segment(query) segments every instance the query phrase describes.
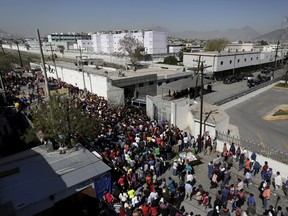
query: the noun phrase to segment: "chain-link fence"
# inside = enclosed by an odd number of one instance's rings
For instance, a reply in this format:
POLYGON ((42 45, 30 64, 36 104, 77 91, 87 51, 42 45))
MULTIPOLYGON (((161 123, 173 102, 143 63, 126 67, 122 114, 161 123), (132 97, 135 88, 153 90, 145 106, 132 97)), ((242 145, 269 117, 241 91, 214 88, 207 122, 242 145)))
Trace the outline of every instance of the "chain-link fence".
POLYGON ((268 146, 265 146, 260 143, 254 142, 254 141, 241 138, 229 135, 226 133, 217 131, 217 136, 218 140, 220 140, 227 143, 227 144, 231 144, 232 142, 237 146, 241 147, 242 148, 246 147, 245 148, 250 151, 266 157, 283 163, 288 164, 288 152, 282 149, 278 149, 272 146, 266 147, 268 146))

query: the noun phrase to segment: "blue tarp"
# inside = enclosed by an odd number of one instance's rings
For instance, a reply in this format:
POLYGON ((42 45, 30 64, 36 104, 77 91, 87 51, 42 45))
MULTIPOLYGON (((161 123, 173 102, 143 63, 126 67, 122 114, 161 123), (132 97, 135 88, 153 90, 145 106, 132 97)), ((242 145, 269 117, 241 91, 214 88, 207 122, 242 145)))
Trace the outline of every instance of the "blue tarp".
POLYGON ((111 174, 110 172, 94 180, 94 188, 96 195, 97 198, 101 200, 103 200, 104 191, 106 190, 110 192, 110 194, 112 189, 111 184, 111 174))

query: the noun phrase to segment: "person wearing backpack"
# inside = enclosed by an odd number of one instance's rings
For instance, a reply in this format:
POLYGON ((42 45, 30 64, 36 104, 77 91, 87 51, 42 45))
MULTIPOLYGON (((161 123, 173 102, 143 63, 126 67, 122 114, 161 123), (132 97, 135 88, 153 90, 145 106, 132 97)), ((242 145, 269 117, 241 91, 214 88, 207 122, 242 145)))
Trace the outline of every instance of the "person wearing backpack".
POLYGON ((255 178, 256 174, 258 174, 260 171, 261 167, 262 167, 258 161, 255 161, 253 167, 253 175, 255 178))

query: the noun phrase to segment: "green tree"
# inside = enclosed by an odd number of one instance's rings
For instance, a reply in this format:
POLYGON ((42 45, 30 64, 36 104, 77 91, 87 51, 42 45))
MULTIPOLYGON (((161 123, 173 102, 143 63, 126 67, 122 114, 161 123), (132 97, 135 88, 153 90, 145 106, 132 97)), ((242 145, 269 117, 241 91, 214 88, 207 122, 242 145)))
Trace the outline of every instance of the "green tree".
POLYGON ((62 45, 58 45, 57 47, 59 51, 63 56, 64 54, 65 47, 62 45))
POLYGON ((174 56, 167 56, 169 57, 165 57, 163 63, 166 64, 173 65, 177 65, 178 63, 178 59, 174 56))
POLYGON ((71 139, 72 135, 77 134, 86 139, 90 141, 93 139, 94 134, 98 132, 100 121, 92 118, 83 111, 80 106, 80 103, 72 102, 72 100, 68 98, 61 98, 57 96, 51 96, 49 101, 46 101, 40 104, 38 109, 34 111, 32 119, 33 125, 27 132, 27 137, 25 137, 26 142, 30 142, 29 137, 28 136, 32 133, 39 134, 40 130, 44 139, 53 139, 58 142, 62 146, 71 146, 71 139))
POLYGON ((218 38, 220 39, 216 39, 208 40, 205 45, 205 51, 221 51, 229 44, 229 40, 228 40, 224 38, 218 38))
POLYGON ((261 45, 268 45, 268 42, 267 42, 263 40, 262 40, 258 43, 261 45))
POLYGON ((137 39, 129 36, 124 36, 123 39, 119 40, 119 44, 120 46, 119 51, 121 51, 124 55, 128 55, 129 60, 133 67, 138 65, 140 58, 144 56, 141 54, 144 50, 144 47, 142 43, 137 39))
POLYGON ((183 62, 183 53, 186 52, 191 52, 191 48, 187 47, 185 47, 181 48, 181 49, 178 53, 179 61, 182 62, 183 62))

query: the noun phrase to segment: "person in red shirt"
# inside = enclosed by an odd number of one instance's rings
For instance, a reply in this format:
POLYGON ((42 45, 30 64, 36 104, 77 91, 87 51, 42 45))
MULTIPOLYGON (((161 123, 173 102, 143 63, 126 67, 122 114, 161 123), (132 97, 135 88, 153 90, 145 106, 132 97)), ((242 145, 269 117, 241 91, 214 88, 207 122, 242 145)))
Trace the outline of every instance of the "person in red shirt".
POLYGON ((148 203, 144 203, 144 204, 140 206, 141 210, 142 210, 143 216, 149 216, 151 213, 151 209, 149 205, 146 204, 148 203))

